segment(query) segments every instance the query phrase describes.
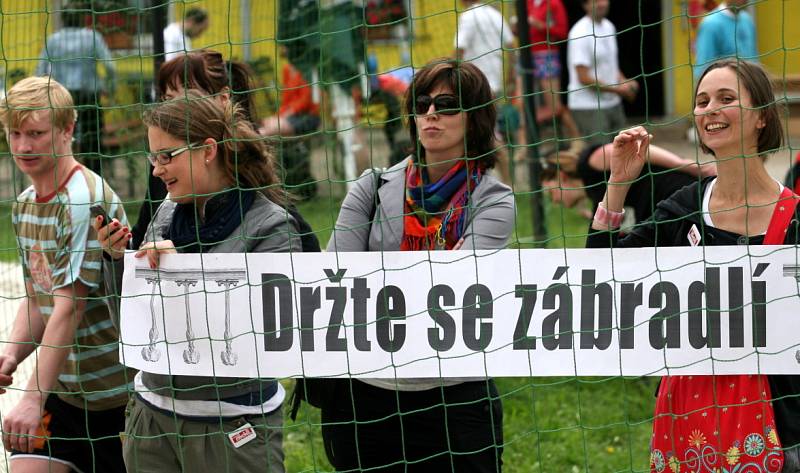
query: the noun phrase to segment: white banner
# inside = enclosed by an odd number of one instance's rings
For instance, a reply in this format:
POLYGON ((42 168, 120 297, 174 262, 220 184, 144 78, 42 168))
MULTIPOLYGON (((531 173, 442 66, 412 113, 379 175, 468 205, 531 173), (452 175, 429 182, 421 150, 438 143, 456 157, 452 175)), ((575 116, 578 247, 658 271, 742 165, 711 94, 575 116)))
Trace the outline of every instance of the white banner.
POLYGON ((122 305, 121 356, 126 365, 153 373, 245 377, 349 376, 366 378, 503 376, 717 374, 749 373, 800 374, 800 285, 800 254, 795 246, 742 246, 607 250, 531 250, 356 253, 166 255, 157 271, 148 268, 145 261, 126 255, 122 305))

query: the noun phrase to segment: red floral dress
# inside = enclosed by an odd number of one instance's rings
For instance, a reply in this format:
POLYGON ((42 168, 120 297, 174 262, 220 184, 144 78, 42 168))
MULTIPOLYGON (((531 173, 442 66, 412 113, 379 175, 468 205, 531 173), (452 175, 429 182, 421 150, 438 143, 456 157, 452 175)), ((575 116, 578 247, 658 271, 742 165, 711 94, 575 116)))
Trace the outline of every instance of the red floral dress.
MULTIPOLYGON (((768 377, 764 375, 704 375, 700 376, 666 376, 662 378, 656 403, 650 461, 651 472, 659 473, 780 473, 783 467, 784 457, 777 432, 768 377)), ((777 203, 763 242, 768 245, 782 244, 797 203, 797 197, 785 187, 777 203)))
POLYGON ((656 405, 656 414, 651 445, 651 471, 675 473, 682 472, 707 473, 777 473, 782 470, 784 457, 776 430, 774 415, 770 400, 771 395, 767 377, 763 375, 718 375, 714 376, 669 376, 662 378, 656 405))

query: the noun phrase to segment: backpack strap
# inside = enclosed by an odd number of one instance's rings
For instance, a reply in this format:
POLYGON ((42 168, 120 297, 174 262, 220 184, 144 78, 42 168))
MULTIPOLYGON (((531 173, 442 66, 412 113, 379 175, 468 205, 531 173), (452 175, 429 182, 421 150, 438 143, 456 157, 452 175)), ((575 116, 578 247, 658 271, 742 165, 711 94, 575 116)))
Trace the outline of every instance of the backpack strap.
POLYGON ((383 183, 382 179, 382 175, 385 169, 383 168, 373 168, 373 175, 375 176, 374 189, 374 204, 369 215, 368 222, 372 222, 374 220, 378 206, 380 205, 380 197, 378 192, 381 187, 383 183))
POLYGON ((297 230, 300 236, 302 249, 304 253, 311 252, 320 252, 321 250, 320 244, 316 234, 310 225, 305 219, 294 205, 288 205, 286 208, 287 212, 294 218, 297 224, 297 230))
MULTIPOLYGON (((331 401, 334 397, 338 379, 314 378, 298 378, 290 396, 289 407, 289 417, 295 421, 302 401, 305 401, 315 407, 321 408, 327 402, 331 401)), ((378 192, 383 183, 381 176, 385 168, 373 168, 373 175, 375 176, 374 189, 374 204, 369 214, 368 222, 372 222, 376 214, 377 208, 380 204, 380 197, 378 192)), ((316 241, 316 236, 294 207, 289 210, 299 223, 301 233, 305 236, 311 235, 316 241), (306 226, 310 233, 305 233, 306 226)), ((317 249, 312 251, 319 251, 319 245, 317 241, 317 249)), ((303 241, 304 249, 305 253, 306 241, 303 241)))
POLYGON ((784 243, 785 236, 798 204, 798 197, 789 187, 784 187, 778 201, 775 206, 763 243, 766 245, 779 245, 784 243))

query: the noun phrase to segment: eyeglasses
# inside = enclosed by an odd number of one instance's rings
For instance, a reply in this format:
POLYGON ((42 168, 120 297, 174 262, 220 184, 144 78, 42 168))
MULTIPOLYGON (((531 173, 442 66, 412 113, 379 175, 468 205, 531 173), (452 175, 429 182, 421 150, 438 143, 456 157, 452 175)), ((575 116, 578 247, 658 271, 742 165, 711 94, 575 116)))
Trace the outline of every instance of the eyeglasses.
POLYGON ((193 143, 171 151, 162 151, 154 153, 150 153, 146 156, 151 165, 155 166, 158 164, 163 165, 161 166, 170 164, 173 159, 182 153, 191 149, 192 148, 197 146, 197 143, 193 143))
POLYGON ((427 114, 431 104, 434 105, 436 113, 444 115, 455 115, 461 112, 462 110, 459 103, 459 99, 457 96, 450 94, 440 94, 432 98, 430 95, 418 95, 415 104, 415 111, 417 115, 423 115, 427 114))

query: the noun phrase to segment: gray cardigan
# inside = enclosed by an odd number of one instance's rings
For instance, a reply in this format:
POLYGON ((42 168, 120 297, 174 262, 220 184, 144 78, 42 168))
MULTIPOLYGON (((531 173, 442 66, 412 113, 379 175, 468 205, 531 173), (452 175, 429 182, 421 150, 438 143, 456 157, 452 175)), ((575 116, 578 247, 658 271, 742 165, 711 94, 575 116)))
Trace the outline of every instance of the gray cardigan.
MULTIPOLYGON (((209 253, 242 253, 301 252, 302 247, 295 220, 285 209, 269 200, 262 193, 257 193, 255 201, 244 217, 242 224, 230 234, 229 239, 211 248, 209 253)), ((142 379, 146 387, 157 394, 184 400, 200 400, 223 399, 261 390, 264 386, 262 381, 235 378, 161 375, 143 372, 142 379)), ((166 199, 158 209, 146 232, 145 242, 158 241, 163 240, 162 234, 169 227, 176 204, 166 199)), ((114 261, 104 260, 104 277, 108 293, 119 295, 122 287, 123 259, 114 261)), ((113 318, 119 321, 119 298, 115 298, 115 304, 110 304, 113 318)))
MULTIPOLYGON (((333 234, 327 246, 327 251, 351 252, 360 251, 398 251, 403 237, 403 225, 405 190, 405 171, 409 157, 379 174, 373 170, 366 171, 356 182, 343 201, 333 234), (375 191, 378 174, 383 182, 378 190, 379 204, 375 209, 375 191), (369 221, 374 209, 374 221, 369 221)), ((465 232, 462 250, 483 249, 501 249, 505 247, 514 227, 515 211, 514 197, 511 189, 490 175, 484 174, 479 185, 475 189, 470 197, 468 212, 468 225, 465 232)), ((474 379, 470 378, 424 379, 409 378, 405 379, 362 379, 367 383, 380 388, 407 391, 418 391, 447 386, 474 379)))

